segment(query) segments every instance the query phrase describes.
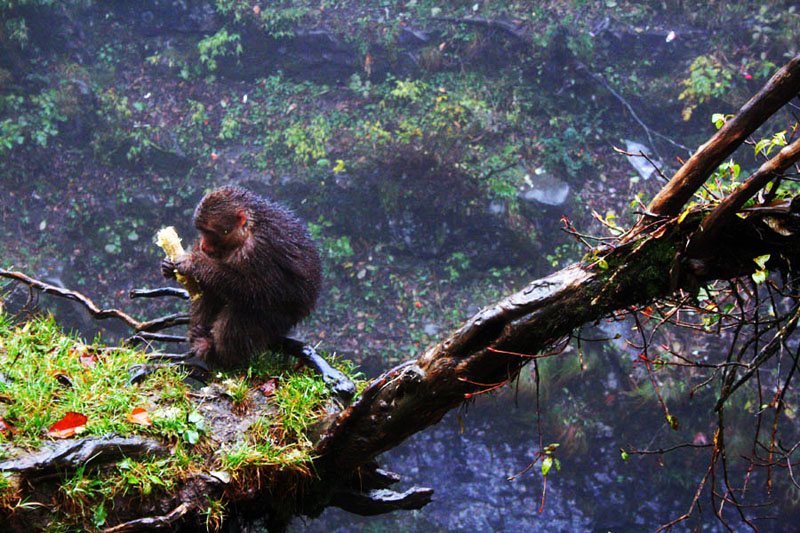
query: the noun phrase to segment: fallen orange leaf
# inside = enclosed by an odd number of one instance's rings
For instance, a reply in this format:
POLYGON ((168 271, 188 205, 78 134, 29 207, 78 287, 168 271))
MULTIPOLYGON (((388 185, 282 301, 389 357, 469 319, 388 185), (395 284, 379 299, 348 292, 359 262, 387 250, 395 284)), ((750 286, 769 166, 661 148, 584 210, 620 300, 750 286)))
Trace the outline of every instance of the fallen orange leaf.
POLYGON ((0 434, 9 436, 17 431, 12 424, 0 416, 0 434))
POLYGON ((146 426, 151 426, 152 422, 146 409, 139 407, 132 409, 132 412, 126 415, 128 422, 134 423, 146 426))
POLYGON ((49 427, 48 436, 55 438, 68 438, 83 431, 88 420, 85 415, 75 412, 70 411, 60 420, 49 427))

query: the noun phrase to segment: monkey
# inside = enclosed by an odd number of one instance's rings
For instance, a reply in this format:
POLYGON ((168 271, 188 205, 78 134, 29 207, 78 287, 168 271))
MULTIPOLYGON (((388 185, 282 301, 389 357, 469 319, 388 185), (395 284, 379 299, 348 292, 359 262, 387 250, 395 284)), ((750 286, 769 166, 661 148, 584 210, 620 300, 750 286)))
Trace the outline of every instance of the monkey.
POLYGON ((289 209, 240 187, 224 186, 203 196, 194 213, 193 222, 200 235, 189 250, 174 260, 162 259, 161 270, 165 278, 174 279, 176 273, 195 278, 202 291, 201 296, 191 303, 189 339, 193 356, 212 369, 228 369, 245 364, 254 356, 268 349, 279 350, 295 355, 322 373, 325 382, 340 396, 352 396, 354 389, 352 382, 318 355, 309 345, 286 337, 292 327, 310 314, 316 303, 321 288, 321 263, 318 250, 307 230, 289 209))
POLYGON ((200 235, 190 250, 172 262, 166 259, 162 263, 162 273, 168 278, 175 278, 175 272, 196 278, 203 295, 191 304, 190 338, 194 354, 211 368, 229 369, 245 362, 256 351, 270 348, 298 322, 309 314, 317 299, 321 282, 321 269, 318 251, 304 227, 288 210, 248 191, 237 187, 223 187, 209 193, 201 200, 194 213, 193 222, 200 235))

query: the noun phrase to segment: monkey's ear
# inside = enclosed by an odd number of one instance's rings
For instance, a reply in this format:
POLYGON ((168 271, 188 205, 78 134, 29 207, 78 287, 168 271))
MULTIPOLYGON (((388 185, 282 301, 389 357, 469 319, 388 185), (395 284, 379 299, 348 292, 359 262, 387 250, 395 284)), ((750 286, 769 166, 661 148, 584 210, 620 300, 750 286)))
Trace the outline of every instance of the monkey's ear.
POLYGON ((239 211, 238 209, 235 215, 236 217, 236 224, 238 228, 241 228, 245 226, 247 222, 247 215, 245 211, 240 209, 239 211))

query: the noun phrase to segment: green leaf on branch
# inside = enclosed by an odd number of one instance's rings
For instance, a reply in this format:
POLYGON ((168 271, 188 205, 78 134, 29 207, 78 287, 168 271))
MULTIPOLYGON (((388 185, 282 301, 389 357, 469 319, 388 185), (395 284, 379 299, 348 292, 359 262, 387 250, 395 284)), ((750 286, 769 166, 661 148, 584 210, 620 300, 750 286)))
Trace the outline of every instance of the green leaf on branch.
POLYGON ((549 456, 545 456, 542 461, 541 469, 544 476, 546 476, 551 468, 553 464, 553 458, 549 456))
POLYGON ((677 417, 673 415, 668 415, 667 414, 666 419, 671 429, 677 431, 679 428, 679 422, 677 417))

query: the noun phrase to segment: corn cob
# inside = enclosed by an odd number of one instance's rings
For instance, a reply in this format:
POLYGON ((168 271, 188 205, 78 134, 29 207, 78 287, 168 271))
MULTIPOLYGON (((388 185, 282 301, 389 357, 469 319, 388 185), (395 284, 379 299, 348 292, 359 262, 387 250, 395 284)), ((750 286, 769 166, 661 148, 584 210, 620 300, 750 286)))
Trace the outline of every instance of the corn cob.
MULTIPOLYGON (((178 236, 174 227, 170 226, 158 231, 156 235, 156 244, 163 249, 168 259, 174 261, 185 252, 181 244, 181 240, 178 236)), ((202 292, 196 280, 191 276, 185 276, 176 272, 176 279, 186 288, 189 293, 191 300, 194 301, 200 297, 202 292)))

